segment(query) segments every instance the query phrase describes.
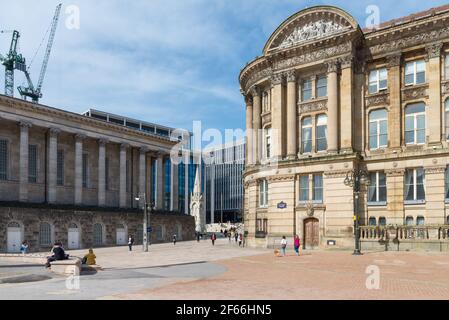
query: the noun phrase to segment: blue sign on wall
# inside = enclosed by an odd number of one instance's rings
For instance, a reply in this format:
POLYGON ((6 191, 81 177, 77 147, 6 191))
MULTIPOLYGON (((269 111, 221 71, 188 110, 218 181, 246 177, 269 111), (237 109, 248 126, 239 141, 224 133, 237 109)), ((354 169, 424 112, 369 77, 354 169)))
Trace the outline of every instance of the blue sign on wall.
POLYGON ((152 228, 153 227, 148 227, 147 230, 148 233, 151 233, 153 231, 152 228))
POLYGON ((280 202, 279 204, 278 202, 277 208, 280 209, 285 209, 287 208, 287 204, 284 202, 280 202))

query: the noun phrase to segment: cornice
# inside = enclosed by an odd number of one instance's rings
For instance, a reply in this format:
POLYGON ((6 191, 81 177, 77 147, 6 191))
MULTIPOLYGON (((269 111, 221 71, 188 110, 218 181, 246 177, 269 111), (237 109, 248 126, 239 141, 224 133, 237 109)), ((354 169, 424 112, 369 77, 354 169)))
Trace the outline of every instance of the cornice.
POLYGON ((291 175, 273 175, 268 177, 267 180, 269 183, 276 182, 294 181, 295 179, 295 175, 289 174, 291 175))

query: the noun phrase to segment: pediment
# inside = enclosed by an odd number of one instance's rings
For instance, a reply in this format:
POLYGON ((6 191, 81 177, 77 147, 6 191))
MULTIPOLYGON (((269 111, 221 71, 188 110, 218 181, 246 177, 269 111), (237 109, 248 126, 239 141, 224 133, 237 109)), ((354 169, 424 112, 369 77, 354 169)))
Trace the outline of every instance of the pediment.
POLYGON ((324 6, 320 6, 302 10, 285 21, 273 34, 268 41, 264 50, 265 55, 271 51, 280 50, 302 45, 308 43, 334 37, 337 35, 359 28, 357 22, 348 14, 342 10, 334 7, 324 6))

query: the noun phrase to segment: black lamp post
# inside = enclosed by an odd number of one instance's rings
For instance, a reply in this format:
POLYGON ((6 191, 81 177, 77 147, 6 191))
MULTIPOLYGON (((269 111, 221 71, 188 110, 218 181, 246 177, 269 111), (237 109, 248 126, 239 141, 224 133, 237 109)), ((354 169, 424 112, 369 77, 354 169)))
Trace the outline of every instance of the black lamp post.
MULTIPOLYGON (((144 210, 143 231, 143 251, 148 253, 149 235, 148 228, 150 225, 150 216, 148 213, 148 209, 149 203, 148 205, 146 195, 145 192, 142 196, 143 198, 144 206, 144 210)), ((154 203, 153 201, 150 205, 150 213, 153 213, 154 209, 154 203)), ((135 198, 136 201, 140 201, 140 195, 135 198)))
POLYGON ((355 242, 355 247, 353 255, 361 255, 360 242, 359 216, 359 201, 361 190, 361 185, 369 186, 370 182, 368 174, 365 170, 361 169, 355 169, 349 172, 348 172, 344 181, 345 185, 353 188, 354 204, 354 220, 355 242))

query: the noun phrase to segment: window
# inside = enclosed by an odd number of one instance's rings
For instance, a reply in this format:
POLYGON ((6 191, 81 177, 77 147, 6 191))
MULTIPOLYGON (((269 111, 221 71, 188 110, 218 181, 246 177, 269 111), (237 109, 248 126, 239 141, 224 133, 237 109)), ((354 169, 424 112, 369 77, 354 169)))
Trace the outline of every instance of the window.
POLYGON ((307 175, 303 175, 305 176, 300 176, 300 192, 299 190, 300 197, 299 201, 300 201, 304 202, 309 200, 309 176, 307 175))
POLYGON ((39 242, 41 246, 51 246, 52 244, 52 240, 51 227, 49 223, 41 223, 40 225, 39 242))
POLYGON ((384 217, 379 217, 379 226, 386 226, 386 218, 384 217))
POLYGON ((377 225, 376 220, 376 218, 374 217, 370 217, 369 220, 369 226, 375 226, 377 225))
POLYGON ((268 230, 267 226, 268 222, 268 220, 266 219, 257 219, 256 222, 256 233, 261 233, 266 234, 268 230))
POLYGON ((445 56, 445 80, 449 80, 449 54, 445 56))
POLYGON ((426 122, 425 107, 425 103, 415 103, 407 106, 405 112, 405 140, 406 144, 425 144, 425 133, 426 127, 425 120, 426 122))
POLYGON ((156 227, 156 237, 158 241, 160 241, 164 240, 164 227, 161 225, 160 225, 156 227))
POLYGON ((36 183, 37 181, 37 146, 35 145, 29 145, 28 156, 28 179, 29 183, 36 183))
POLYGON ((409 169, 406 171, 405 182, 405 193, 406 199, 405 197, 406 202, 425 202, 425 189, 424 185, 425 181, 425 174, 423 168, 417 168, 415 169, 409 169))
POLYGON ((445 198, 448 203, 449 199, 449 165, 447 168, 446 166, 445 179, 445 198))
POLYGON ((318 77, 316 86, 317 88, 317 96, 318 98, 327 96, 327 76, 325 75, 318 77))
POLYGON ((267 180, 263 180, 259 182, 259 207, 264 208, 266 208, 268 205, 268 184, 267 180))
POLYGON ((323 201, 323 178, 322 174, 314 174, 313 177, 313 201, 316 202, 322 203, 323 201))
POLYGON ((7 180, 8 162, 8 144, 7 140, 0 140, 0 180, 7 180))
POLYGON ((84 153, 82 156, 82 180, 83 188, 88 188, 88 154, 84 153))
POLYGON ((449 142, 449 100, 448 98, 445 102, 445 128, 446 140, 448 140, 449 142))
POLYGON ((269 105, 269 97, 268 92, 265 91, 263 94, 262 100, 263 110, 264 112, 268 112, 270 110, 269 105))
POLYGON ((368 188, 368 203, 379 204, 385 204, 386 202, 386 198, 387 194, 386 189, 386 177, 385 173, 381 172, 373 172, 371 173, 370 174, 370 179, 371 183, 368 188))
POLYGON ((426 79, 425 78, 425 70, 426 66, 424 60, 418 60, 420 61, 415 61, 406 63, 405 68, 405 84, 406 86, 411 85, 415 85, 425 83, 426 79))
POLYGON ((312 80, 308 79, 309 80, 304 80, 302 84, 302 94, 301 92, 302 101, 307 101, 311 99, 312 97, 312 80))
POLYGON ((407 216, 406 219, 406 225, 408 226, 412 226, 414 223, 414 218, 411 216, 407 216))
POLYGON ((142 224, 138 224, 136 228, 136 236, 135 238, 137 243, 139 244, 143 243, 143 226, 142 224))
POLYGON ((272 132, 271 128, 266 128, 265 131, 265 155, 267 159, 271 158, 271 154, 272 138, 272 132))
POLYGON ((302 152, 305 153, 311 153, 312 151, 312 117, 307 117, 302 120, 302 152))
POLYGON ((422 216, 418 216, 416 221, 416 225, 419 226, 421 226, 425 224, 425 218, 422 216))
POLYGON ((375 111, 370 112, 369 117, 369 146, 371 150, 387 147, 388 141, 388 129, 387 110, 385 109, 373 110, 375 111))
POLYGON ((388 80, 387 82, 388 75, 387 70, 386 68, 382 68, 380 69, 372 70, 369 75, 369 93, 372 94, 377 93, 383 90, 386 90, 388 85, 388 80))
POLYGON ((321 151, 326 151, 327 149, 327 115, 320 115, 317 117, 316 132, 316 148, 318 152, 321 151))
POLYGON ((95 223, 93 229, 93 242, 95 246, 99 246, 103 245, 103 227, 101 224, 97 223, 95 223))
POLYGON ((109 159, 107 156, 105 159, 105 190, 109 190, 109 159))
POLYGON ((57 185, 59 186, 63 186, 64 184, 64 151, 62 150, 58 150, 57 153, 57 185))

